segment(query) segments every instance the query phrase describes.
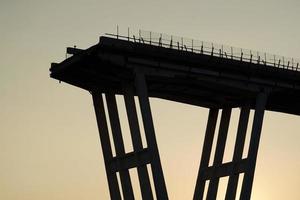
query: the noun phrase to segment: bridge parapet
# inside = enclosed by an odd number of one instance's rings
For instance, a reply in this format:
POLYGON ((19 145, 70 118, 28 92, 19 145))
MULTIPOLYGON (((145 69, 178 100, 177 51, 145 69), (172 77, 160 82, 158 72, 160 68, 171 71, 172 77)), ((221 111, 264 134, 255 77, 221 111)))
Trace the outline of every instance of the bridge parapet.
POLYGON ((137 34, 132 34, 128 28, 127 35, 120 34, 118 28, 116 34, 106 33, 107 36, 130 41, 168 48, 175 49, 208 55, 236 60, 246 61, 245 62, 261 64, 278 68, 288 69, 289 70, 300 71, 299 62, 300 64, 300 59, 294 58, 253 50, 225 45, 212 42, 207 42, 199 40, 166 34, 149 31, 139 30, 137 34))

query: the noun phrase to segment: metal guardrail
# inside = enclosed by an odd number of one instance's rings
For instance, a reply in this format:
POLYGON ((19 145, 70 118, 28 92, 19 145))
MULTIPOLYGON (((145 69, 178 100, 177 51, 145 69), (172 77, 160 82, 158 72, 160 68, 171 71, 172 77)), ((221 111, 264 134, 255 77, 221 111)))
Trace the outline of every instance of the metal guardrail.
POLYGON ((119 30, 117 27, 117 34, 113 34, 107 33, 105 35, 119 39, 127 40, 132 42, 148 44, 161 47, 179 50, 208 55, 225 58, 242 61, 264 65, 285 69, 296 71, 300 71, 300 65, 299 67, 300 60, 263 52, 256 51, 224 45, 208 42, 201 41, 187 38, 170 35, 148 31, 139 30, 138 35, 130 34, 129 27, 127 32, 127 36, 121 35, 119 34, 119 30))

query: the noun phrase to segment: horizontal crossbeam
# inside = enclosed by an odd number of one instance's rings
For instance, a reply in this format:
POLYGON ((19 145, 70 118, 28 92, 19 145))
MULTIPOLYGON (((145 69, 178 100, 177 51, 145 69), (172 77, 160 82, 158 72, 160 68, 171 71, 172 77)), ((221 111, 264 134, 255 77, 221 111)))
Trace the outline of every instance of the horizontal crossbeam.
POLYGON ((214 178, 218 178, 222 177, 229 176, 232 174, 235 174, 244 173, 246 169, 247 163, 247 159, 242 159, 241 161, 237 162, 233 162, 223 163, 222 165, 216 166, 212 166, 208 167, 201 172, 202 173, 201 178, 202 176, 204 180, 209 180, 214 178))
POLYGON ((150 163, 151 161, 151 156, 147 148, 143 149, 143 150, 135 152, 131 152, 121 156, 115 156, 110 162, 110 167, 113 173, 114 172, 118 172, 122 170, 133 168, 145 165, 150 163))

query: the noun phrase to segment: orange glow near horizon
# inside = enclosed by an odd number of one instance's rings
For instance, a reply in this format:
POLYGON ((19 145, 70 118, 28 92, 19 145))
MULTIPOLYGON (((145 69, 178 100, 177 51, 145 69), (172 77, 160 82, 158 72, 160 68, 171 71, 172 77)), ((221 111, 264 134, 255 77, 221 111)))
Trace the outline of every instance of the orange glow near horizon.
MULTIPOLYGON (((298 25, 300 1, 293 0, 241 1, 216 2, 212 1, 131 1, 122 2, 102 0, 98 1, 71 1, 67 0, 39 1, 32 0, 24 1, 0 1, 0 56, 0 199, 11 200, 62 200, 109 199, 109 195, 102 154, 91 97, 88 92, 49 78, 50 63, 63 61, 65 54, 65 47, 75 45, 79 48, 86 48, 98 42, 99 36, 107 32, 114 32, 116 23, 126 33, 127 27, 184 36, 207 41, 211 41, 294 57, 300 57, 300 29, 298 25)), ((170 200, 192 199, 200 160, 208 109, 152 98, 151 106, 160 154, 170 200)), ((300 117, 281 113, 266 112, 262 133, 251 200, 267 200, 300 199, 300 172, 300 117)), ((234 109, 224 161, 231 161, 239 109, 234 109)), ((122 100, 118 99, 119 109, 126 148, 127 152, 132 149, 122 100)), ((137 185, 136 170, 130 170, 135 185, 137 185)), ((219 191, 225 191, 226 180, 222 179, 219 191)), ((224 199, 221 192, 218 200, 224 199)), ((139 200, 139 190, 135 189, 139 200)))

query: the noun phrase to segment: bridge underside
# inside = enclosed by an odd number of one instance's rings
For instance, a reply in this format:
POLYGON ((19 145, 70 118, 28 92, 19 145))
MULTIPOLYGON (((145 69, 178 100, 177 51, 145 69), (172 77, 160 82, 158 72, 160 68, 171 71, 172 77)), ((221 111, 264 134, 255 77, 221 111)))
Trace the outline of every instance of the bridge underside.
POLYGON ((149 101, 149 97, 154 97, 210 108, 197 180, 195 187, 194 200, 199 200, 205 198, 211 200, 216 199, 220 177, 229 177, 226 195, 227 200, 235 199, 239 175, 244 174, 240 199, 245 200, 250 199, 261 130, 263 122, 264 111, 269 110, 299 115, 300 111, 299 101, 300 97, 300 76, 298 72, 252 63, 199 54, 109 38, 102 37, 100 43, 86 50, 69 48, 68 52, 75 55, 58 64, 52 64, 51 71, 51 77, 82 88, 91 92, 93 99, 105 164, 111 199, 135 199, 128 169, 137 168, 141 192, 143 199, 154 199, 154 194, 150 185, 150 178, 147 166, 149 164, 151 168, 156 198, 163 200, 168 199, 167 191, 162 170, 155 134, 149 101), (240 116, 233 158, 230 163, 222 163, 232 108, 240 107, 240 116), (130 153, 125 153, 115 95, 118 94, 123 95, 125 103, 134 151, 130 153), (255 112, 251 132, 250 142, 247 158, 242 158, 250 111, 252 108, 255 112), (147 141, 147 148, 142 145, 134 95, 138 97, 147 141), (112 151, 105 112, 102 93, 104 94, 115 148, 116 156, 112 156, 112 151), (212 166, 209 166, 213 140, 216 134, 217 143, 212 166), (219 113, 221 113, 220 128, 216 132, 216 123, 219 113), (207 194, 203 195, 206 181, 209 182, 207 194), (120 176, 120 183, 117 178, 117 172, 120 176))

